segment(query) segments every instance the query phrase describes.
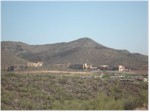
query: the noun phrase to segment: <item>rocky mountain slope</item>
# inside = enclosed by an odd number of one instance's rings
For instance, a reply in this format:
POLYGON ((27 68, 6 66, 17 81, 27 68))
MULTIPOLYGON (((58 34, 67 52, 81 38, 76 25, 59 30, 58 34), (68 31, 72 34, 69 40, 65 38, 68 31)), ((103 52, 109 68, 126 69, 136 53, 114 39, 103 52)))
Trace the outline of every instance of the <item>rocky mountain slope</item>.
POLYGON ((148 56, 143 55, 138 53, 130 53, 129 51, 125 50, 118 50, 110 48, 107 47, 100 44, 89 38, 83 38, 69 42, 41 45, 29 45, 21 42, 17 42, 5 41, 1 42, 2 62, 2 66, 10 64, 14 64, 23 63, 23 64, 29 61, 35 62, 38 61, 43 61, 45 65, 60 64, 66 64, 68 63, 73 64, 77 64, 86 63, 98 66, 106 64, 112 66, 121 64, 129 67, 133 69, 144 69, 144 67, 148 65, 148 56))

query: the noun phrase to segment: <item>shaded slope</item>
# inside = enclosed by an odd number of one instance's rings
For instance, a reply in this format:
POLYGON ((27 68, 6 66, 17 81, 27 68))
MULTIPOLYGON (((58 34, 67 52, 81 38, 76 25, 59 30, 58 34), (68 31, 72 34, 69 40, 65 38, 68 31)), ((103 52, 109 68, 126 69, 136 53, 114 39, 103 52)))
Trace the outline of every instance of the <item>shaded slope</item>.
MULTIPOLYGON (((56 64, 64 64, 68 63, 73 64, 86 63, 99 66, 100 65, 106 64, 109 65, 117 65, 122 64, 131 68, 140 69, 141 69, 143 65, 148 65, 148 56, 143 55, 136 53, 130 53, 129 51, 125 50, 118 50, 106 47, 88 38, 83 38, 69 42, 58 43, 54 44, 38 45, 30 45, 19 42, 2 42, 2 51, 4 51, 8 52, 21 59, 29 61, 44 61, 45 65, 56 64)), ((5 57, 5 54, 1 53, 3 54, 2 57, 5 57)))
POLYGON ((27 60, 24 59, 19 57, 12 53, 5 51, 2 50, 1 53, 1 63, 2 69, 6 69, 4 68, 9 66, 16 65, 21 65, 19 64, 23 65, 26 65, 27 61, 27 60))

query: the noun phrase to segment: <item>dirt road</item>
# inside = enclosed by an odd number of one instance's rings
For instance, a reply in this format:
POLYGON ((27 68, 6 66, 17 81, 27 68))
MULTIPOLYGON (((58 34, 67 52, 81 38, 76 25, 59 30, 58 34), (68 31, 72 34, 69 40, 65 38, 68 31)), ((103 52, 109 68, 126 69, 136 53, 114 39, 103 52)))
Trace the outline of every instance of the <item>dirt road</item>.
POLYGON ((35 74, 39 73, 37 74, 42 73, 53 73, 56 74, 54 73, 58 74, 62 73, 63 74, 92 74, 89 72, 84 72, 74 71, 76 72, 72 71, 52 71, 45 70, 41 71, 17 71, 12 73, 23 74, 35 74))

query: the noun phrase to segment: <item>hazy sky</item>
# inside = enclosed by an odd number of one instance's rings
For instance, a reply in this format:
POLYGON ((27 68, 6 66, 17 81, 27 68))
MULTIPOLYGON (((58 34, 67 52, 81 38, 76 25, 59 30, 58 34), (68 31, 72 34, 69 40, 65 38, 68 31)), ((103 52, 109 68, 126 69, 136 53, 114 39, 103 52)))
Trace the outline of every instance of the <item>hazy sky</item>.
POLYGON ((36 2, 22 1, 10 2, 1 2, 1 16, 2 30, 1 41, 19 41, 24 42, 30 44, 42 44, 73 41, 73 40, 84 37, 88 37, 92 39, 105 46, 117 49, 126 49, 132 52, 136 52, 148 55, 148 2, 136 1, 133 2, 129 1, 123 2, 115 1, 111 2, 109 1, 105 2, 103 1, 91 2, 93 1, 87 2, 51 2, 41 2, 43 1, 36 2))

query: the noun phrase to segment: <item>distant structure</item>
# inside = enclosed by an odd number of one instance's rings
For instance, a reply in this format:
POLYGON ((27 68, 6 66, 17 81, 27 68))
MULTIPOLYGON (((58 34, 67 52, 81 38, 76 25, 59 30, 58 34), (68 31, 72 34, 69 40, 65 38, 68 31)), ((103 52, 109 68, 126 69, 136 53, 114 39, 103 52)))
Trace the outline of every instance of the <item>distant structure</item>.
POLYGON ((97 66, 87 65, 89 64, 85 63, 83 65, 83 70, 97 70, 99 68, 97 66))
POLYGON ((97 66, 94 66, 90 65, 90 70, 99 70, 97 66))
POLYGON ((89 67, 86 62, 85 64, 84 62, 83 66, 83 70, 87 70, 89 67))
POLYGON ((71 64, 69 67, 69 68, 74 69, 78 69, 87 70, 91 68, 92 66, 93 65, 89 65, 86 63, 82 64, 71 64))
POLYGON ((101 67, 106 68, 110 67, 107 65, 101 65, 101 67))
POLYGON ((125 71, 125 66, 121 65, 119 65, 119 70, 120 72, 125 71))
POLYGON ((42 67, 43 65, 43 63, 41 62, 33 63, 35 62, 28 62, 27 65, 27 67, 42 67))
POLYGON ((148 82, 148 78, 143 78, 144 83, 145 82, 148 82))
POLYGON ((109 68, 109 66, 107 65, 101 65, 100 68, 100 70, 108 70, 109 68))

